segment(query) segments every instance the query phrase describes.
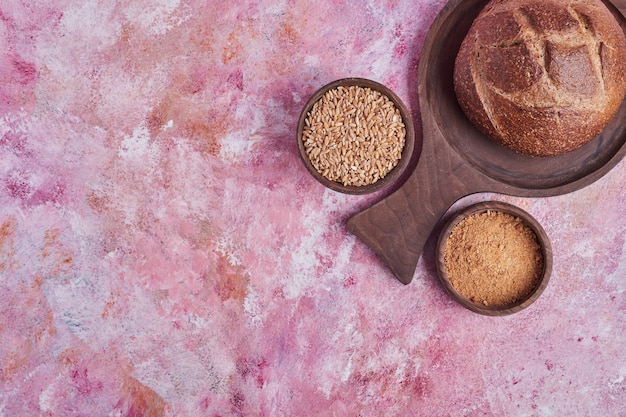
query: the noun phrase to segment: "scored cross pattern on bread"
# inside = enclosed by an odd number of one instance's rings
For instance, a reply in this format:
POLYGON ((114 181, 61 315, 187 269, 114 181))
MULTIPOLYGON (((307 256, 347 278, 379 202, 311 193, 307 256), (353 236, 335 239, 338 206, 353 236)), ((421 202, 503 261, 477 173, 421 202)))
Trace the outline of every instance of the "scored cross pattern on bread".
POLYGON ((608 9, 600 1, 534 0, 491 1, 476 19, 462 44, 456 60, 454 74, 455 91, 461 108, 476 127, 500 143, 522 153, 538 156, 554 156, 574 150, 588 142, 600 133, 619 107, 626 93, 626 38, 620 25, 608 9))

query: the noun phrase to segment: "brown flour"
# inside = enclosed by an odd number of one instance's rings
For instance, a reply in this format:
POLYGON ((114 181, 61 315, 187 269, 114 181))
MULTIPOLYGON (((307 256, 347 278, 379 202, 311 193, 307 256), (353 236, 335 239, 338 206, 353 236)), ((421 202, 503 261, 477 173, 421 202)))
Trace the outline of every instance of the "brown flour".
POLYGON ((475 302, 490 306, 500 306, 514 303, 529 294, 536 286, 543 269, 543 255, 535 233, 518 218, 498 211, 488 211, 472 215, 460 222, 453 230, 446 243, 444 255, 445 269, 450 281, 458 292, 475 302))

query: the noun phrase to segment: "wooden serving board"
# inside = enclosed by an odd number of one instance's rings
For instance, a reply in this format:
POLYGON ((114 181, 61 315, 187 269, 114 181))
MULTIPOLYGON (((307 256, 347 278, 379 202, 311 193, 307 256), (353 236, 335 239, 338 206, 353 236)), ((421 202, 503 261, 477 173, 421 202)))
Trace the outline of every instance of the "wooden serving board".
MULTIPOLYGON (((410 284, 425 243, 440 219, 455 201, 463 197, 477 192, 493 192, 524 197, 545 197, 573 192, 592 183, 604 175, 626 155, 626 100, 602 134, 580 149, 558 157, 540 158, 518 154, 493 142, 475 129, 459 108, 453 89, 452 76, 455 58, 461 43, 473 21, 488 1, 484 0, 451 0, 442 10, 431 26, 423 48, 419 69, 418 90, 423 132, 421 155, 413 173, 397 191, 348 220, 348 229, 372 248, 389 267, 400 282, 410 284)), ((618 18, 625 32, 626 0, 604 1, 618 18)))

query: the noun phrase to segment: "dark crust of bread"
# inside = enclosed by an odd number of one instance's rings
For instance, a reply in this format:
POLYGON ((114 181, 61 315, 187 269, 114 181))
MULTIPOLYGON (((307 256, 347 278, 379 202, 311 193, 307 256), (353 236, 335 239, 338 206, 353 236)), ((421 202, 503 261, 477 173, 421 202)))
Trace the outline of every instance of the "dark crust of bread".
POLYGON ((600 0, 492 0, 475 20, 462 44, 456 59, 454 73, 454 87, 459 104, 470 121, 481 131, 501 144, 521 153, 536 156, 555 156, 577 149, 590 141, 599 134, 617 111, 626 94, 626 36, 616 19, 600 0))

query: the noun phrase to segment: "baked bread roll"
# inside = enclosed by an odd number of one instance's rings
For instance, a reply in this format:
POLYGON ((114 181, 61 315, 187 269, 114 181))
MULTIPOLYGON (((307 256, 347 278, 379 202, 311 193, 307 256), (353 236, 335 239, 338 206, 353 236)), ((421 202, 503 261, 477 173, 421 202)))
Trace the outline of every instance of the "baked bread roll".
POLYGON ((459 104, 468 118, 478 129, 498 142, 518 152, 535 156, 551 156, 563 154, 579 148, 599 134, 618 110, 626 93, 626 37, 618 21, 600 0, 492 0, 477 17, 461 45, 454 67, 454 88, 459 104))

